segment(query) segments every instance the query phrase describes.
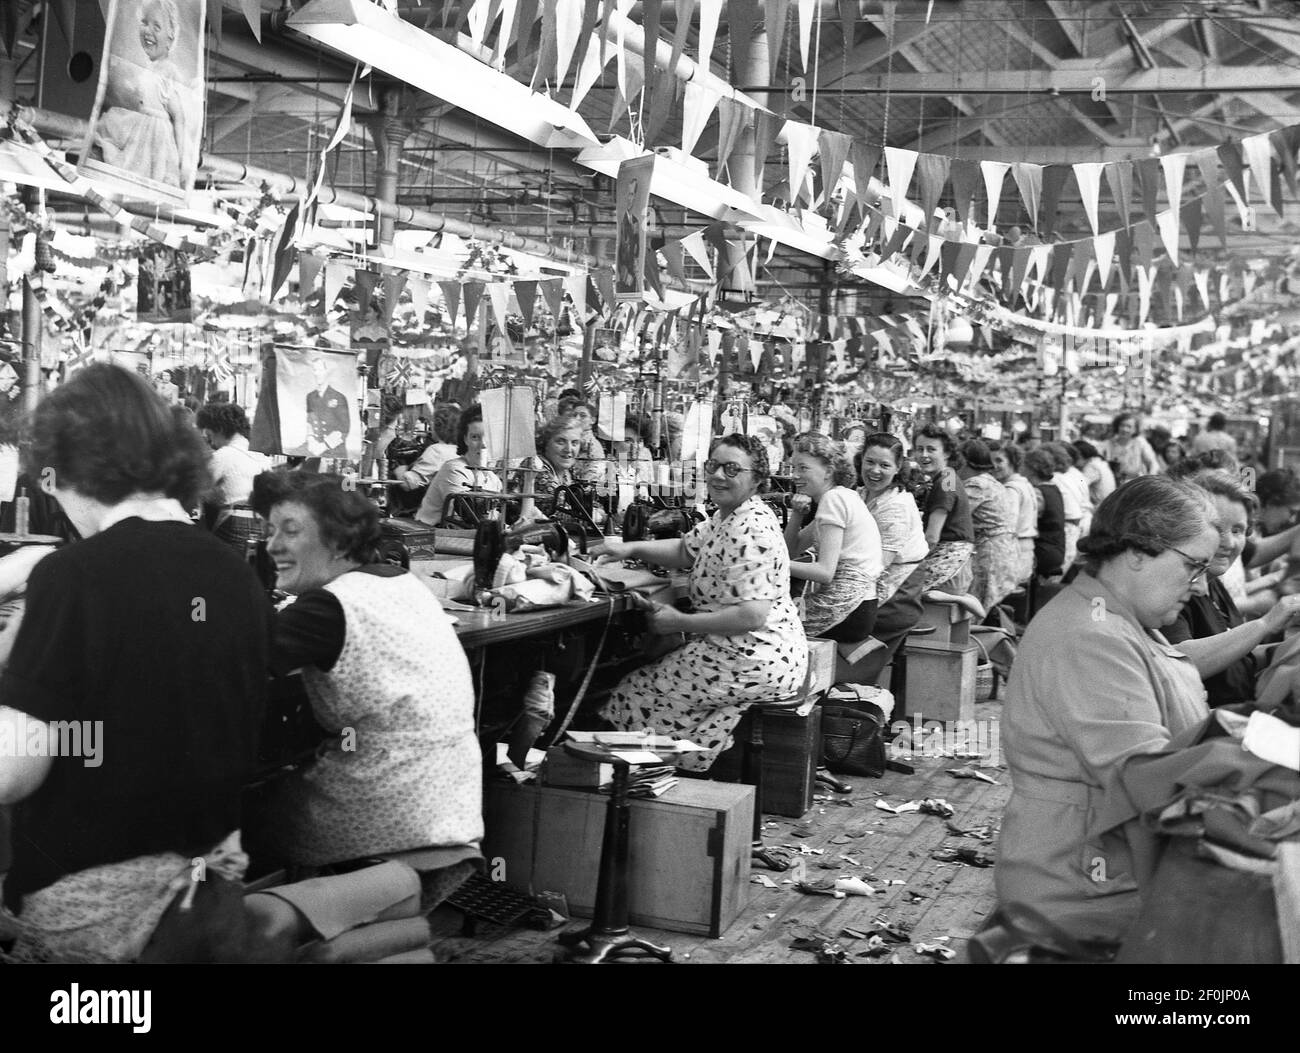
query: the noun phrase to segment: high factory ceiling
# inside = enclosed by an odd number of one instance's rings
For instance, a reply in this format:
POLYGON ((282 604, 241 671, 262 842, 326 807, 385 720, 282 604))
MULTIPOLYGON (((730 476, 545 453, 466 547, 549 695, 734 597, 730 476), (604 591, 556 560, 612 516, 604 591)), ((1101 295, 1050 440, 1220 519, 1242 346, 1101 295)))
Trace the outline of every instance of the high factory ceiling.
MULTIPOLYGON (((818 0, 807 71, 800 55, 800 1, 725 0, 710 55, 700 56, 699 4, 665 0, 618 6, 640 28, 658 21, 658 39, 673 42, 680 18, 689 18, 683 54, 778 114, 874 143, 971 159, 1057 163, 1141 158, 1204 146, 1300 122, 1300 2, 1024 0, 818 0), (763 75, 754 53, 774 50, 763 75)), ((378 158, 367 120, 390 105, 406 136, 397 185, 398 202, 610 256, 615 201, 610 181, 578 163, 573 150, 542 148, 378 71, 355 94, 355 125, 331 158, 327 179, 337 189, 374 194, 378 158)), ((351 57, 317 44, 285 24, 297 0, 226 0, 209 43, 206 154, 304 178, 337 125, 340 105, 357 66, 351 57)), ((93 53, 98 0, 76 2, 76 37, 69 48, 57 17, 70 0, 10 2, 3 17, 13 19, 18 100, 81 118, 88 112, 87 86, 68 77, 68 60, 80 49, 93 53)), ((644 123, 646 100, 627 107, 611 61, 578 108, 592 130, 637 138, 631 126, 644 123)), ((811 301, 824 283, 850 284, 817 258, 782 245, 758 275, 760 287, 784 288, 811 301)), ((538 68, 545 3, 519 0, 509 45, 495 55, 505 73, 527 85, 538 68)), ((464 35, 471 3, 426 2, 398 7, 401 18, 465 50, 476 51, 464 35)), ((1259 231, 1234 231, 1229 250, 1242 255, 1279 255, 1294 246, 1299 229, 1261 209, 1259 231)), ((654 223, 667 234, 681 236, 708 220, 668 201, 655 200, 654 223)), ((1063 238, 1086 236, 1090 229, 1076 190, 1062 199, 1055 230, 1063 238)), ((774 145, 762 170, 764 201, 788 198, 782 147, 774 145)), ((731 173, 717 170, 717 122, 710 122, 693 151, 723 183, 731 173)), ((1000 228, 1026 223, 1023 204, 1014 193, 1003 193, 996 219, 1000 228)), ((681 144, 681 109, 677 103, 649 146, 681 144)), ((558 90, 539 74, 536 85, 568 104, 572 69, 558 90)), ((1102 200, 1102 226, 1120 226, 1112 205, 1102 200)), ((599 33, 609 3, 593 3, 599 33)))

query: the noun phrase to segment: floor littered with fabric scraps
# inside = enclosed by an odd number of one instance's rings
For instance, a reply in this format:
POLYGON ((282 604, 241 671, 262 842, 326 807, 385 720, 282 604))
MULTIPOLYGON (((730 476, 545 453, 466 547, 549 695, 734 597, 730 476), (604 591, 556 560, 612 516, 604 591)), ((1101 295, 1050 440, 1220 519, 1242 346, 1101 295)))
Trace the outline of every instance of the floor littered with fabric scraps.
MULTIPOLYGON (((915 774, 887 771, 882 778, 844 777, 853 792, 837 795, 820 789, 812 809, 800 820, 771 815, 765 818, 765 844, 786 849, 794 863, 789 871, 751 870, 751 902, 720 939, 635 927, 637 934, 673 948, 675 961, 686 963, 772 963, 933 964, 964 961, 966 943, 994 909, 993 863, 1002 812, 1011 792, 1008 773, 1001 757, 948 750, 938 743, 923 756, 907 756, 915 774)), ((556 948, 556 932, 479 922, 475 937, 462 936, 462 914, 444 905, 431 918, 438 961, 465 963, 551 962, 556 948)), ((1000 718, 1001 704, 992 700, 978 706, 977 716, 991 724, 1000 718)))

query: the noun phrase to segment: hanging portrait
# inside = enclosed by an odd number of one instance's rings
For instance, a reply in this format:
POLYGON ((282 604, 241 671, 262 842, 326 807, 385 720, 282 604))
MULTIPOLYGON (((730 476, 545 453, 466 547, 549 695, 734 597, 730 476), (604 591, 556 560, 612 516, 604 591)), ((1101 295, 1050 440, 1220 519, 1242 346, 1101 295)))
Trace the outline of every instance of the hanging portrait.
POLYGON ((202 134, 205 95, 203 41, 206 0, 109 0, 105 38, 105 51, 95 100, 78 168, 88 177, 120 186, 129 195, 136 194, 141 199, 184 203, 193 184, 202 134))

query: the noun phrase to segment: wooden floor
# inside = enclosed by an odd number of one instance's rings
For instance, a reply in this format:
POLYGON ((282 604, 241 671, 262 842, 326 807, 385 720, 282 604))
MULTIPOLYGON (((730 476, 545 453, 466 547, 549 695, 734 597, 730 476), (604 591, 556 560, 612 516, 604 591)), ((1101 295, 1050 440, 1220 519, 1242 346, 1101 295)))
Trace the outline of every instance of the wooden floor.
MULTIPOLYGON (((791 948, 793 940, 810 928, 835 938, 854 963, 928 964, 936 960, 913 949, 923 943, 950 948, 963 961, 966 942, 994 908, 993 869, 935 860, 932 854, 942 849, 969 848, 993 855, 1002 811, 1011 790, 1000 756, 972 762, 932 756, 911 758, 917 773, 910 775, 888 772, 880 779, 850 778, 854 793, 819 799, 802 821, 769 815, 766 830, 767 844, 796 846, 797 869, 783 873, 755 869, 752 875, 769 877, 776 889, 753 882, 750 905, 719 940, 637 927, 638 934, 673 947, 677 961, 688 963, 816 963, 815 953, 791 948), (861 876, 878 888, 889 881, 887 892, 839 899, 799 892, 795 886, 804 875, 811 881, 829 877, 861 876), (862 957, 868 940, 843 931, 860 933, 884 922, 908 930, 912 938, 879 958, 862 957), (956 811, 951 820, 915 812, 893 815, 876 807, 877 800, 896 805, 929 797, 944 798, 956 811), (974 764, 999 783, 954 778, 948 770, 974 764), (965 830, 990 826, 989 840, 954 835, 949 825, 965 830), (820 854, 802 854, 799 846, 820 854)), ((462 937, 460 913, 445 907, 433 914, 434 950, 440 961, 466 963, 551 962, 556 934, 480 923, 476 937, 462 937)), ((977 718, 995 725, 1002 706, 994 700, 977 706, 977 718)))

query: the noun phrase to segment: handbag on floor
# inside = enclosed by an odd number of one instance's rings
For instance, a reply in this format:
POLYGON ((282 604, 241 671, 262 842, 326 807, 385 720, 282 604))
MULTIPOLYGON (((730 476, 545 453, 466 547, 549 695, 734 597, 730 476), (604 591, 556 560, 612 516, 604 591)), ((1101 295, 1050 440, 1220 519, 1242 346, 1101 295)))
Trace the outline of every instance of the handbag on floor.
POLYGON ((883 776, 886 766, 886 752, 883 732, 886 720, 883 710, 872 702, 860 701, 850 706, 829 702, 822 704, 822 743, 823 763, 832 773, 873 777, 883 776))

